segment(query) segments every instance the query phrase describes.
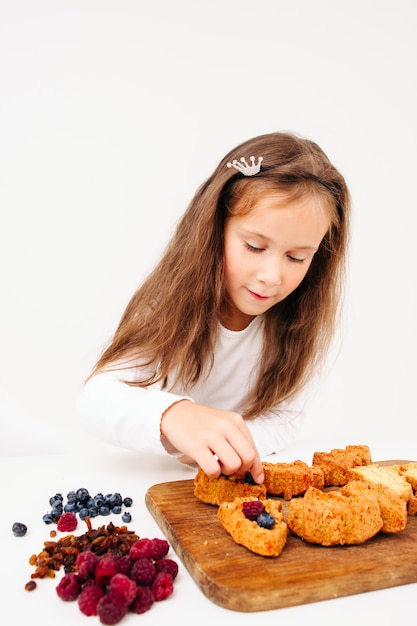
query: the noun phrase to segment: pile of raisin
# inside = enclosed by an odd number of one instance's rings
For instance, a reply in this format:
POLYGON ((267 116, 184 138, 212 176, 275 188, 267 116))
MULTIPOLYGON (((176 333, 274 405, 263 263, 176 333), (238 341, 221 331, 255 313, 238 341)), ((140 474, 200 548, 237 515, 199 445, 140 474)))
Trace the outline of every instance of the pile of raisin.
POLYGON ((57 540, 45 541, 42 551, 36 555, 32 555, 29 560, 29 564, 36 567, 30 578, 54 578, 57 571, 63 569, 65 573, 76 571, 76 559, 79 553, 89 550, 98 556, 102 556, 108 553, 113 553, 117 556, 124 556, 129 552, 131 547, 140 537, 134 532, 130 530, 125 526, 117 526, 110 522, 107 526, 103 525, 96 529, 92 528, 91 520, 86 517, 87 532, 79 536, 69 534, 57 540))

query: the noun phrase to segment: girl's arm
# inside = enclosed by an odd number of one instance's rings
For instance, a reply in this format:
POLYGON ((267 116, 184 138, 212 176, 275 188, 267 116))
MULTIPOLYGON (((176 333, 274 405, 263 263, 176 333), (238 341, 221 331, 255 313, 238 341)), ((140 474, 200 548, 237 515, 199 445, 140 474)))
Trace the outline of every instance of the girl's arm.
POLYGON ((160 430, 160 422, 162 414, 174 403, 185 398, 161 390, 157 388, 141 388, 128 385, 123 381, 132 379, 134 370, 110 370, 91 377, 83 387, 77 399, 77 411, 82 425, 96 437, 110 444, 139 452, 155 454, 172 454, 177 457, 180 453, 168 444, 166 448, 160 430))
POLYGON ((83 425, 94 435, 110 444, 140 452, 155 453, 169 453, 184 462, 195 462, 209 475, 214 477, 224 473, 230 474, 236 472, 243 474, 250 471, 255 481, 263 482, 263 471, 261 462, 249 429, 241 416, 234 412, 215 409, 193 402, 190 398, 163 391, 155 387, 147 388, 133 387, 125 383, 126 376, 133 375, 133 370, 99 372, 85 384, 78 398, 77 409, 83 425))

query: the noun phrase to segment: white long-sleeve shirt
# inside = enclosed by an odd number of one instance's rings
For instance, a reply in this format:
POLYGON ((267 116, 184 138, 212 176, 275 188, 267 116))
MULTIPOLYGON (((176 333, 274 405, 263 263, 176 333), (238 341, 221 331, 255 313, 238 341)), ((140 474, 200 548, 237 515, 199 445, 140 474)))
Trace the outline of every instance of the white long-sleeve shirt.
MULTIPOLYGON (((231 331, 221 326, 214 354, 214 364, 207 377, 202 376, 196 385, 186 390, 177 386, 169 387, 170 391, 161 390, 159 383, 148 387, 133 387, 123 382, 143 379, 143 370, 139 367, 113 370, 96 374, 84 386, 78 398, 77 408, 82 424, 95 436, 114 445, 140 452, 177 455, 177 452, 160 435, 160 423, 163 413, 174 403, 185 398, 207 406, 242 413, 243 402, 256 380, 263 339, 263 319, 260 315, 243 331, 231 331)), ((246 421, 261 457, 279 451, 292 440, 303 417, 303 394, 288 402, 283 402, 273 410, 262 416, 246 421)))

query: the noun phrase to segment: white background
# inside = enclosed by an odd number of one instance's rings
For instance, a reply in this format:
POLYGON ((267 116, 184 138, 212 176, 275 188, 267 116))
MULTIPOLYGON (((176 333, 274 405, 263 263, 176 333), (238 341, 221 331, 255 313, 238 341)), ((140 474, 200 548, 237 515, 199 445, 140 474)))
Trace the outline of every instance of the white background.
POLYGON ((153 0, 0 0, 0 388, 6 400, 0 401, 2 438, 11 425, 20 426, 24 414, 50 429, 63 429, 81 444, 86 436, 78 430, 74 404, 80 386, 116 325, 132 293, 160 255, 176 223, 197 188, 231 147, 252 136, 277 130, 292 130, 317 141, 348 180, 353 200, 353 228, 345 311, 339 354, 317 392, 303 435, 335 435, 335 444, 366 443, 369 433, 408 438, 415 432, 416 276, 417 263, 415 247, 417 112, 417 9, 413 0, 293 0, 153 0))

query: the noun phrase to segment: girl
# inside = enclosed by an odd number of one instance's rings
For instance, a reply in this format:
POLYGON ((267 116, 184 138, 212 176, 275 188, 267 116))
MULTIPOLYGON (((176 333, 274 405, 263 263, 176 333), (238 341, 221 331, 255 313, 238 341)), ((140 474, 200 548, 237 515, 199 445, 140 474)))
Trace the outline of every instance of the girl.
POLYGON ((317 144, 289 133, 276 132, 249 139, 225 156, 208 180, 198 189, 159 263, 132 297, 113 336, 83 388, 78 401, 78 411, 87 428, 108 441, 137 451, 171 454, 184 463, 196 463, 210 476, 250 472, 257 483, 263 480, 261 457, 282 449, 293 436, 303 414, 302 391, 325 356, 334 331, 340 299, 348 235, 349 193, 343 178, 317 144))

